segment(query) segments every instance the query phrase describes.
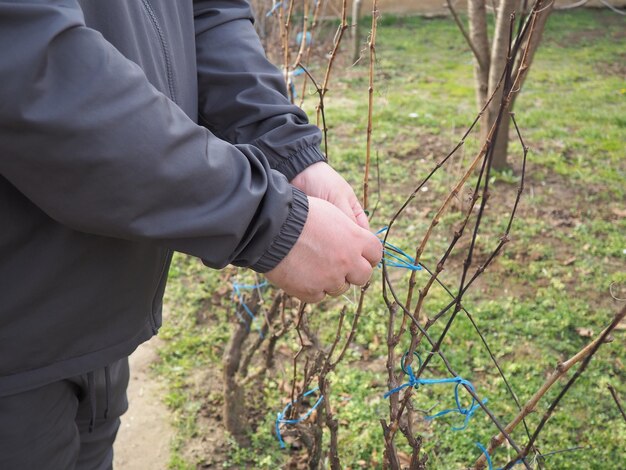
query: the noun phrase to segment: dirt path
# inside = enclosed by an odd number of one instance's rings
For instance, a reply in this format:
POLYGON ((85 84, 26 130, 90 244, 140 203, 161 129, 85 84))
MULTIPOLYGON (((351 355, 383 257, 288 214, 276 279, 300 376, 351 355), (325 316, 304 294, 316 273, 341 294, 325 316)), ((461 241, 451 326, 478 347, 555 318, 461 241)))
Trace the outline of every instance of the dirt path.
POLYGON ((117 470, 166 470, 169 458, 169 444, 174 432, 169 423, 169 413, 162 400, 163 386, 157 379, 149 373, 149 366, 158 359, 156 351, 158 344, 157 337, 143 344, 131 355, 130 360, 131 377, 128 391, 129 405, 129 410, 122 418, 121 425, 114 448, 115 455, 113 467, 117 470))

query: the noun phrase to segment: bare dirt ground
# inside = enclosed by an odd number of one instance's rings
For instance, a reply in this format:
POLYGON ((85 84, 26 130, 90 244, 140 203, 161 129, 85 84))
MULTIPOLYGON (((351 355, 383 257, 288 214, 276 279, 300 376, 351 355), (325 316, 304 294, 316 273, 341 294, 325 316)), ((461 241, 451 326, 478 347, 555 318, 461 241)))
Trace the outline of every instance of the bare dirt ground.
POLYGON ((153 376, 149 372, 149 366, 158 359, 156 351, 159 342, 157 337, 143 344, 131 355, 130 360, 131 377, 128 392, 129 410, 122 418, 122 422, 114 448, 115 455, 113 467, 117 470, 166 470, 169 457, 169 447, 173 432, 170 422, 169 412, 162 400, 163 392, 162 384, 153 376))

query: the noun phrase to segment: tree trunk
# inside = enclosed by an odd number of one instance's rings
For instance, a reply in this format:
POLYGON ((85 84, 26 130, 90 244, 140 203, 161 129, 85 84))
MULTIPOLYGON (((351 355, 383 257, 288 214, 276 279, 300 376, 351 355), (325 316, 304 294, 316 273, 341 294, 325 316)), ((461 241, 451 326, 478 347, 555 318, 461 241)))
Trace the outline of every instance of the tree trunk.
MULTIPOLYGON (((550 2, 537 17, 535 22, 532 36, 523 42, 514 67, 513 78, 517 75, 523 57, 527 69, 530 68, 536 52, 540 44, 547 20, 553 8, 554 2, 550 2)), ((508 116, 505 116, 501 123, 495 144, 493 160, 493 167, 497 169, 501 169, 510 168, 507 161, 510 123, 508 116)), ((513 110, 515 101, 520 93, 515 93, 509 107, 509 113, 513 110)), ((522 87, 527 74, 525 72, 519 86, 522 87)), ((489 117, 495 120, 495 114, 489 117)))
MULTIPOLYGON (((497 117, 503 93, 503 84, 495 91, 506 65, 511 34, 511 15, 516 10, 517 0, 500 0, 497 10, 497 16, 491 54, 489 77, 489 96, 495 94, 486 111, 486 120, 487 126, 481 126, 481 138, 485 138, 497 117)), ((492 166, 497 169, 507 168, 508 133, 509 127, 509 121, 508 116, 504 116, 495 139, 492 166)))
POLYGON ((508 157, 508 148, 510 124, 511 119, 509 117, 510 107, 499 124, 498 132, 495 138, 493 154, 492 167, 498 170, 504 170, 510 168, 507 157, 508 157))
POLYGON ((246 327, 243 323, 237 323, 234 334, 231 337, 229 343, 225 349, 223 358, 224 400, 223 412, 225 428, 240 446, 245 446, 249 445, 249 440, 246 434, 248 427, 248 422, 245 403, 244 391, 239 382, 238 371, 242 355, 242 349, 244 341, 248 335, 248 331, 246 327))
POLYGON ((485 0, 468 0, 469 38, 476 54, 474 58, 474 72, 477 106, 479 110, 483 107, 488 98, 490 61, 485 0))
POLYGON ((352 27, 351 31, 352 37, 352 63, 356 63, 360 59, 362 46, 361 41, 361 34, 362 30, 361 19, 361 10, 362 0, 354 0, 352 7, 352 27))
MULTIPOLYGON (((474 54, 474 72, 477 108, 481 110, 498 85, 506 64, 511 30, 511 15, 519 4, 519 0, 500 0, 495 13, 495 30, 490 52, 487 28, 486 0, 468 0, 469 39, 466 35, 474 54)), ((547 19, 553 7, 551 2, 535 20, 534 30, 530 42, 526 39, 521 47, 520 53, 514 66, 513 77, 517 74, 522 58, 526 52, 525 62, 528 69, 540 43, 547 19)), ((503 118, 494 142, 493 167, 497 169, 504 169, 508 167, 507 159, 510 122, 508 115, 503 118)), ((480 122, 480 136, 481 142, 485 140, 497 116, 504 87, 500 86, 493 98, 489 106, 484 112, 480 122)), ((514 96, 508 111, 512 111, 517 92, 514 96)))

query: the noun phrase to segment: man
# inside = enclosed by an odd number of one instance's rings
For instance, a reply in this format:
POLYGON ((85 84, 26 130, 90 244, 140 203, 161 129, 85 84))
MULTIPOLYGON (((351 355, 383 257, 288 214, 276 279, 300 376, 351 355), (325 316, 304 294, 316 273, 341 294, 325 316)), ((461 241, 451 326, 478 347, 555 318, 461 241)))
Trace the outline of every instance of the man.
POLYGON ((127 355, 159 329, 162 296, 171 254, 175 250, 197 256, 209 267, 220 268, 228 264, 251 267, 291 294, 311 303, 345 291, 350 284, 364 285, 381 256, 381 243, 369 232, 367 221, 349 185, 325 163, 319 148, 320 132, 308 123, 304 114, 287 101, 280 73, 266 61, 252 26, 250 10, 244 0, 0 0, 0 266, 0 469, 102 469, 112 467, 112 443, 126 405, 127 355))

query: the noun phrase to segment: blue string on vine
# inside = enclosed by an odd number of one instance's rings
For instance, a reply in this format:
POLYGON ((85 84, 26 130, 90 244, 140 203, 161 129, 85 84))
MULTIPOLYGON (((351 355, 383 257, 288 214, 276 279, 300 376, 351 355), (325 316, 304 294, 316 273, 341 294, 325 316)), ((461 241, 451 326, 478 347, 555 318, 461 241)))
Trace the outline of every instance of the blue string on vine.
MULTIPOLYGON (((384 240, 383 238, 379 237, 384 246, 383 251, 383 259, 386 266, 396 267, 406 269, 412 271, 417 271, 422 270, 422 266, 417 263, 415 259, 398 247, 384 240)), ((389 227, 384 227, 375 234, 379 235, 387 231, 389 227)))
MULTIPOLYGON (((253 291, 254 290, 259 290, 267 286, 269 282, 265 281, 258 284, 249 285, 233 283, 233 292, 231 298, 234 302, 238 302, 239 306, 243 309, 250 318, 249 322, 240 314, 239 309, 236 309, 236 313, 243 324, 244 322, 249 332, 250 326, 255 320, 255 317, 252 311, 244 301, 242 291, 247 290, 253 291)), ((262 339, 264 336, 261 329, 258 325, 257 330, 262 339)))
MULTIPOLYGON (((459 413, 465 417, 463 426, 452 427, 452 430, 457 431, 466 429, 472 416, 480 407, 480 403, 473 397, 469 407, 463 407, 460 400, 459 393, 461 386, 467 386, 470 390, 475 391, 474 386, 468 381, 458 376, 449 378, 436 379, 416 378, 410 364, 405 367, 405 361, 407 354, 406 352, 401 359, 401 369, 410 378, 407 382, 390 390, 384 394, 384 398, 387 398, 393 394, 397 393, 403 389, 408 387, 419 388, 420 385, 429 385, 453 383, 455 384, 454 392, 456 408, 445 409, 433 415, 426 416, 425 420, 432 420, 451 413, 459 413)), ((421 367, 422 361, 417 352, 413 352, 418 358, 421 367)), ((483 399, 482 404, 487 403, 487 399, 483 399)))
POLYGON ((485 456, 487 462, 488 468, 488 470, 493 470, 493 466, 491 458, 487 450, 483 445, 478 442, 474 443, 482 452, 485 456))
MULTIPOLYGON (((485 456, 487 462, 488 468, 488 470, 494 470, 492 461, 490 456, 487 450, 483 445, 478 442, 474 443, 482 452, 485 456)), ((514 462, 512 466, 515 466, 523 462, 521 461, 523 460, 516 460, 518 461, 514 462)), ((499 469, 494 469, 497 470, 502 470, 502 468, 497 468, 499 469)))
MULTIPOLYGON (((284 449, 286 446, 281 434, 280 428, 281 424, 288 425, 296 424, 306 420, 320 404, 323 400, 323 395, 320 395, 315 404, 303 415, 296 419, 285 419, 285 416, 294 403, 293 401, 287 404, 283 410, 277 416, 275 423, 275 430, 281 449, 284 449)), ((309 396, 320 389, 316 387, 303 394, 303 398, 309 396)))
POLYGON ((276 2, 268 12, 267 10, 266 17, 269 17, 273 15, 276 10, 282 6, 282 2, 276 2))
MULTIPOLYGON (((295 77, 299 76, 305 73, 304 69, 301 67, 297 67, 290 75, 289 80, 289 84, 290 92, 294 99, 297 98, 297 94, 294 82, 293 82, 292 78, 295 77)), ((310 33, 307 32, 307 38, 309 37, 310 33)))

